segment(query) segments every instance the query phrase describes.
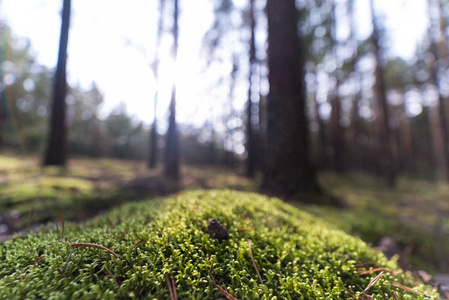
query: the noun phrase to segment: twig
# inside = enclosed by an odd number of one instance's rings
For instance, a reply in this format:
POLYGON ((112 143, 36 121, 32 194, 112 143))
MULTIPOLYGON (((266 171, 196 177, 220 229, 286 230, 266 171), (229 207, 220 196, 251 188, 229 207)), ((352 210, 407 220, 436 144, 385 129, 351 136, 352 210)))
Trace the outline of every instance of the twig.
POLYGON ((111 250, 103 246, 97 244, 91 243, 75 243, 71 245, 72 249, 74 247, 93 247, 101 249, 106 251, 113 255, 115 258, 119 259, 118 255, 111 250))
POLYGON ((363 292, 364 293, 368 291, 379 279, 385 275, 385 272, 383 271, 377 275, 368 285, 363 292))
POLYGON ((391 281, 390 283, 391 285, 396 287, 407 291, 421 296, 429 298, 433 298, 433 297, 417 291, 410 288, 397 283, 391 281))
POLYGON ((237 298, 236 298, 230 294, 230 293, 225 290, 220 286, 213 281, 211 281, 220 291, 226 298, 226 299, 231 300, 237 300, 237 298))
POLYGON ((260 274, 254 259, 252 252, 251 246, 251 242, 248 238, 249 248, 249 250, 250 254, 254 267, 259 279, 260 283, 263 284, 263 281, 260 274))

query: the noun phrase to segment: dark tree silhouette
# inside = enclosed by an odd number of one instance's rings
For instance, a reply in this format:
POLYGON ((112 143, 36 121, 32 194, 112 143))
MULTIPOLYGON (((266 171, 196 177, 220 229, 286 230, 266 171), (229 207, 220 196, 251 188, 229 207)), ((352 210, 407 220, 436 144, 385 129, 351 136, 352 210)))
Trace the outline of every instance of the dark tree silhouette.
MULTIPOLYGON (((443 149, 445 164, 446 181, 449 181, 449 132, 445 102, 445 99, 441 92, 440 80, 439 75, 439 67, 438 65, 441 54, 440 56, 438 45, 435 36, 435 31, 438 31, 444 36, 439 27, 439 21, 431 15, 431 9, 429 9, 429 15, 431 26, 429 31, 431 40, 430 51, 433 57, 430 69, 431 77, 431 83, 437 87, 438 93, 438 104, 440 127, 441 129, 443 149)), ((433 0, 429 0, 428 3, 429 7, 436 7, 440 14, 441 12, 439 2, 435 6, 433 0)))
POLYGON ((376 70, 375 70, 377 93, 381 125, 380 123, 379 145, 380 149, 379 164, 382 174, 386 178, 386 182, 389 187, 394 187, 397 175, 392 146, 391 130, 389 124, 389 115, 386 91, 386 85, 384 77, 383 70, 381 63, 381 49, 379 39, 379 31, 375 13, 373 0, 370 0, 371 13, 373 29, 372 34, 372 41, 374 48, 374 53, 376 61, 376 70))
POLYGON ((250 33, 249 66, 249 73, 248 78, 249 84, 248 89, 247 112, 246 137, 247 138, 246 145, 247 156, 246 163, 246 175, 249 177, 254 177, 255 174, 257 161, 255 145, 255 138, 253 122, 253 105, 252 101, 253 91, 253 82, 252 78, 254 73, 254 69, 256 66, 256 58, 255 35, 255 25, 254 4, 254 0, 250 0, 250 8, 249 12, 250 24, 250 33))
POLYGON ((48 144, 43 164, 46 165, 53 165, 64 166, 66 162, 67 143, 66 138, 66 106, 65 99, 67 87, 66 78, 67 47, 68 41, 71 4, 71 0, 64 0, 63 5, 62 22, 60 40, 58 60, 54 83, 54 88, 50 122, 50 128, 48 144))
MULTIPOLYGON (((165 175, 173 179, 179 179, 179 155, 178 136, 176 120, 176 85, 174 82, 172 89, 172 95, 170 105, 169 127, 168 128, 166 140, 166 146, 165 169, 165 175)), ((177 59, 178 43, 178 19, 179 13, 178 0, 174 0, 174 25, 173 30, 174 42, 173 53, 175 63, 177 59)))
POLYGON ((267 148, 267 158, 262 185, 262 189, 270 193, 282 196, 291 196, 303 193, 316 192, 320 191, 314 167, 311 165, 309 150, 309 134, 306 113, 305 84, 303 80, 303 73, 301 57, 300 41, 298 37, 298 14, 294 0, 267 0, 268 29, 268 60, 270 91, 268 101, 267 148))

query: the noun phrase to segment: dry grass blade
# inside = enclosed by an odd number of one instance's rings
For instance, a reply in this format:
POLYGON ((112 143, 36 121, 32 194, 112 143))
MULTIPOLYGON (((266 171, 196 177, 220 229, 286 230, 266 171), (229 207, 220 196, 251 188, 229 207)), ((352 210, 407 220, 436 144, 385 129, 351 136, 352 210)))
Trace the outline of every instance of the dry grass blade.
POLYGON ((231 300, 237 300, 237 298, 236 298, 230 294, 220 286, 213 281, 212 282, 220 291, 226 298, 226 299, 231 300))
POLYGON ((75 243, 71 245, 72 249, 74 247, 92 247, 101 249, 106 251, 113 255, 115 258, 119 259, 118 255, 111 250, 103 246, 97 244, 89 243, 75 243))
POLYGON ((396 287, 407 291, 421 296, 429 298, 433 298, 433 296, 430 296, 425 294, 412 289, 408 287, 402 285, 395 282, 390 282, 391 285, 396 287))
POLYGON ((251 242, 252 241, 248 240, 249 246, 249 250, 250 254, 254 267, 259 279, 260 283, 263 284, 263 281, 260 274, 254 259, 252 252, 251 246, 251 242))
POLYGON ((169 290, 170 300, 174 300, 175 299, 174 296, 171 284, 167 273, 165 274, 167 285, 169 290))
POLYGON ((385 275, 385 272, 383 271, 377 275, 368 285, 363 292, 365 293, 366 292, 382 277, 385 275))

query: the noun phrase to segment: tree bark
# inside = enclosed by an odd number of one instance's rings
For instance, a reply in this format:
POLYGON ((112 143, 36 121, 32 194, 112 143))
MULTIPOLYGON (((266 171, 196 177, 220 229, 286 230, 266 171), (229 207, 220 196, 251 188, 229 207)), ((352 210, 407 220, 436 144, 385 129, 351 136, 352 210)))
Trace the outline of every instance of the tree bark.
POLYGON ((163 17, 165 0, 160 0, 159 16, 159 20, 157 34, 155 59, 153 65, 153 73, 155 77, 156 83, 156 91, 154 97, 154 117, 152 127, 151 127, 149 140, 150 142, 150 153, 148 161, 148 168, 153 169, 157 166, 157 151, 158 147, 157 145, 158 141, 157 128, 157 105, 159 86, 158 87, 159 67, 159 59, 160 61, 159 53, 159 49, 161 41, 163 28, 163 17))
POLYGON ((66 104, 65 99, 67 87, 66 76, 67 48, 70 22, 71 0, 64 0, 63 5, 62 22, 58 60, 54 83, 54 88, 50 122, 50 130, 48 144, 43 164, 46 166, 51 165, 64 166, 66 163, 67 142, 66 117, 66 104))
POLYGON ((378 29, 374 8, 373 0, 370 1, 373 28, 372 37, 372 41, 374 48, 374 52, 376 60, 376 68, 375 72, 378 102, 380 118, 380 123, 379 144, 380 148, 379 164, 382 175, 386 180, 387 186, 394 188, 397 176, 396 172, 396 168, 393 156, 392 141, 391 132, 389 124, 389 112, 386 94, 386 86, 381 63, 381 51, 379 42, 378 29))
POLYGON ((249 68, 248 81, 249 85, 248 89, 247 112, 247 116, 246 133, 247 137, 246 146, 247 153, 246 166, 246 175, 251 178, 255 176, 256 166, 257 165, 255 147, 255 139, 253 121, 253 105, 252 101, 253 89, 253 83, 252 79, 253 73, 253 69, 256 63, 255 33, 254 0, 250 0, 250 33, 251 31, 250 39, 249 62, 249 68))
MULTIPOLYGON (((176 180, 179 178, 179 147, 177 127, 176 118, 176 81, 174 81, 172 89, 172 95, 170 105, 169 127, 168 128, 166 140, 165 174, 166 176, 176 180)), ((179 11, 178 0, 174 0, 174 26, 173 30, 174 42, 173 53, 175 64, 177 60, 178 42, 178 21, 179 11)))
MULTIPOLYGON (((442 136, 443 151, 444 155, 445 163, 445 169, 446 181, 449 181, 449 133, 446 110, 445 101, 444 97, 441 92, 440 81, 438 74, 439 69, 438 62, 440 57, 437 42, 435 39, 435 35, 432 31, 432 24, 436 23, 436 22, 429 13, 429 17, 431 25, 430 32, 431 42, 430 49, 432 54, 434 58, 431 65, 430 69, 431 77, 431 82, 437 87, 438 93, 438 106, 440 125, 442 136)), ((432 6, 432 1, 428 0, 429 8, 432 6)), ((434 29, 435 30, 441 31, 439 27, 434 29)), ((440 34, 444 36, 444 32, 440 34)), ((440 8, 438 4, 438 11, 440 8)))
POLYGON ((314 167, 311 163, 309 149, 309 132, 306 114, 305 84, 303 80, 303 74, 300 44, 297 30, 298 14, 294 0, 267 0, 268 29, 268 42, 269 48, 268 57, 270 92, 268 102, 268 122, 267 126, 268 144, 267 163, 264 173, 262 188, 270 193, 288 197, 301 194, 320 191, 314 167))

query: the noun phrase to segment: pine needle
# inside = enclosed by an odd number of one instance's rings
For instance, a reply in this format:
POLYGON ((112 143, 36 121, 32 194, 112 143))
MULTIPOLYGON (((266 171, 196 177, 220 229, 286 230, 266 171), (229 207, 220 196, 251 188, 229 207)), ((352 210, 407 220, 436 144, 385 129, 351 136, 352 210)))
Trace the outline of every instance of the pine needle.
POLYGON ((212 282, 228 300, 239 300, 233 296, 228 292, 220 286, 213 281, 212 282))
POLYGON ((171 284, 167 273, 165 273, 166 280, 167 284, 169 290, 170 300, 174 300, 175 299, 174 296, 171 284))
POLYGON ((410 288, 402 285, 395 282, 390 282, 391 285, 396 287, 407 291, 421 296, 429 298, 433 298, 433 297, 417 291, 410 288))
POLYGON ((250 254, 254 267, 259 279, 260 283, 263 284, 263 281, 260 274, 254 259, 252 252, 251 246, 251 242, 248 238, 249 248, 249 250, 250 254))
POLYGON ((375 283, 377 283, 378 280, 385 275, 385 272, 383 271, 377 275, 368 285, 363 292, 364 293, 368 291, 375 283))
POLYGON ((75 243, 71 245, 72 249, 74 247, 92 247, 101 249, 106 251, 113 255, 115 258, 119 259, 118 255, 111 250, 103 246, 97 244, 91 243, 75 243))

